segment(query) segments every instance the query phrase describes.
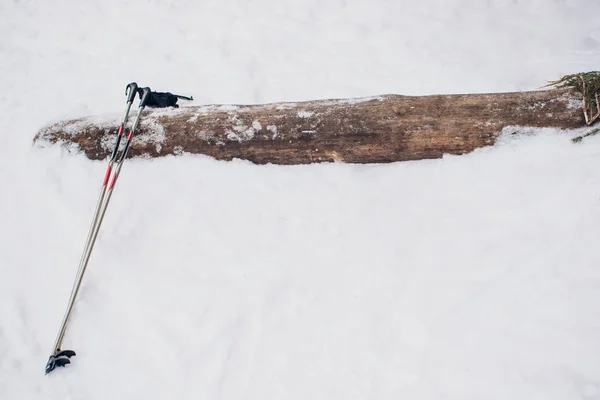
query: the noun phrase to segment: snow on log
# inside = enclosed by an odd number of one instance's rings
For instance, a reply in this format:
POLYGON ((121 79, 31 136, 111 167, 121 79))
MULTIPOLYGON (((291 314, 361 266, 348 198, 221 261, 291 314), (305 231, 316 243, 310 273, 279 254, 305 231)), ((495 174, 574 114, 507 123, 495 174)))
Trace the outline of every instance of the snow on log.
MULTIPOLYGON (((303 164, 319 162, 376 163, 439 158, 446 154, 464 154, 485 146, 493 145, 501 133, 515 127, 547 127, 569 129, 585 126, 581 95, 572 89, 553 89, 539 91, 504 93, 416 96, 386 95, 368 98, 246 105, 215 105, 160 109, 146 109, 129 153, 129 157, 155 157, 184 154, 203 154, 222 160, 243 159, 259 164, 303 164)), ((120 120, 120 114, 101 117, 92 117, 55 123, 40 130, 34 138, 35 146, 62 145, 76 152, 82 152, 90 159, 103 159, 110 155, 120 120)), ((135 111, 131 111, 130 122, 135 116, 135 111)))

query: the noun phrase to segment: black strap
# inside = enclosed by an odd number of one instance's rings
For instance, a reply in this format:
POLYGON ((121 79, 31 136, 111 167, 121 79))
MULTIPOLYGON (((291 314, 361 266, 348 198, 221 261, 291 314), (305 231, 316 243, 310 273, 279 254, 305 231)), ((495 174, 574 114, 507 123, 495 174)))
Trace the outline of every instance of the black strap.
MULTIPOLYGON (((193 100, 193 97, 189 97, 180 95, 176 95, 169 92, 157 92, 151 91, 147 97, 146 102, 146 106, 152 108, 162 108, 171 107, 178 108, 179 106, 177 103, 178 99, 193 100)), ((141 100, 142 95, 141 91, 138 91, 141 100)))

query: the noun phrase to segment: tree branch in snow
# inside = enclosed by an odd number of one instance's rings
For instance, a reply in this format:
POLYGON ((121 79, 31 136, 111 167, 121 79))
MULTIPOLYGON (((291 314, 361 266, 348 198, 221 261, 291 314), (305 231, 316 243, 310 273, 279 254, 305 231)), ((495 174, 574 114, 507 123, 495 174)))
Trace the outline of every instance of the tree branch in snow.
POLYGON ((592 71, 584 73, 579 73, 567 75, 556 81, 551 81, 547 86, 552 86, 560 88, 565 87, 571 87, 578 91, 582 96, 584 117, 585 117, 586 124, 591 125, 600 117, 600 71, 592 71))
MULTIPOLYGON (((516 132, 512 127, 544 127, 568 129, 584 127, 586 123, 583 113, 581 97, 573 87, 526 92, 419 96, 385 95, 368 98, 248 105, 223 105, 189 106, 171 109, 146 109, 129 153, 129 157, 156 157, 189 153, 207 155, 220 160, 244 159, 259 164, 302 164, 320 162, 377 163, 438 158, 446 154, 464 154, 484 146, 493 145, 501 133, 516 132)), ((95 160, 106 158, 111 153, 121 115, 99 116, 55 123, 40 130, 34 138, 35 146, 62 145, 95 160)))

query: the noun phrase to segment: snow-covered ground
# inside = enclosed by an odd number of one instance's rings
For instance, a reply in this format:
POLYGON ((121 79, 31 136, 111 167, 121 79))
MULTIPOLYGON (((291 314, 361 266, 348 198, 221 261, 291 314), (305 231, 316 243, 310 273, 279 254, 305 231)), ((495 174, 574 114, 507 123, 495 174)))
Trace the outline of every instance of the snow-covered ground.
POLYGON ((78 351, 72 365, 45 376, 43 370, 64 312, 106 165, 56 149, 31 148, 33 134, 52 121, 123 111, 125 85, 133 80, 157 90, 193 95, 197 103, 252 103, 397 94, 457 93, 532 90, 567 73, 599 69, 600 56, 600 2, 593 0, 468 1, 464 0, 302 0, 0 1, 0 278, 0 399, 303 399, 600 399, 600 136, 576 145, 570 142, 573 132, 527 131, 469 155, 438 160, 380 165, 256 166, 243 161, 225 162, 190 156, 126 162, 95 248, 63 347, 78 351))

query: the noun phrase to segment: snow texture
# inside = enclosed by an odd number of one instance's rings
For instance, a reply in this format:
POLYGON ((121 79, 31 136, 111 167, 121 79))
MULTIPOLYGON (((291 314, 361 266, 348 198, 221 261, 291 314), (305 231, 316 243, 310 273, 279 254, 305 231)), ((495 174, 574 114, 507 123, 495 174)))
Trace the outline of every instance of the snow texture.
MULTIPOLYGON (((122 115, 125 85, 133 80, 155 90, 195 96, 193 104, 251 104, 286 101, 285 108, 304 100, 379 96, 388 93, 415 95, 533 90, 565 74, 598 69, 600 46, 600 3, 594 0, 469 1, 465 0, 309 0, 299 1, 85 0, 77 1, 0 1, 0 169, 3 191, 0 200, 0 400, 68 399, 413 399, 600 399, 600 254, 598 247, 600 208, 600 137, 590 137, 575 145, 569 140, 579 132, 509 128, 496 146, 438 160, 374 165, 326 164, 282 167, 188 155, 126 161, 90 261, 63 347, 76 350, 72 365, 44 376, 43 370, 65 309, 106 165, 56 147, 32 147, 33 134, 51 122, 94 115, 122 115)), ((258 128, 242 125, 231 133, 243 140, 258 128)))

